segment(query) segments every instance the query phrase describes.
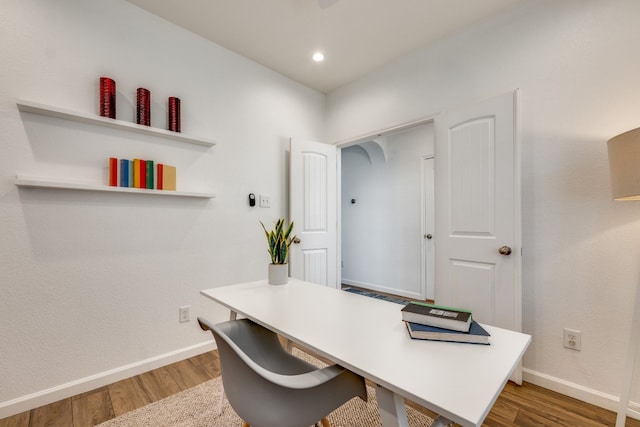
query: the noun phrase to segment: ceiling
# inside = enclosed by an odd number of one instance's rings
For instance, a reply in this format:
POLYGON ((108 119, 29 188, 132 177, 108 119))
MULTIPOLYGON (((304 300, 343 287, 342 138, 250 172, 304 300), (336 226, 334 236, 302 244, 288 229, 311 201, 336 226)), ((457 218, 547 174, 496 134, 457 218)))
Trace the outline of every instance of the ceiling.
POLYGON ((327 93, 364 75, 399 57, 498 13, 524 0, 179 0, 126 0, 133 4, 316 90, 327 93), (321 63, 312 62, 311 56, 320 49, 327 58, 321 63))

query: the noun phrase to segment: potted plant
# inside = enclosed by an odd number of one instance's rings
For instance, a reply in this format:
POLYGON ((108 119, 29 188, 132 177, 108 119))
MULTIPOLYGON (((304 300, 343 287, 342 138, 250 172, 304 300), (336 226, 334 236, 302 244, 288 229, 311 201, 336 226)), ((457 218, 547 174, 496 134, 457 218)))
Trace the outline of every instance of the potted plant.
POLYGON ((288 268, 287 261, 289 253, 289 249, 296 236, 292 234, 294 224, 292 221, 287 227, 284 218, 280 218, 276 222, 273 230, 267 230, 263 223, 260 222, 265 233, 268 245, 268 249, 271 259, 271 263, 269 266, 269 283, 275 285, 288 283, 288 268))

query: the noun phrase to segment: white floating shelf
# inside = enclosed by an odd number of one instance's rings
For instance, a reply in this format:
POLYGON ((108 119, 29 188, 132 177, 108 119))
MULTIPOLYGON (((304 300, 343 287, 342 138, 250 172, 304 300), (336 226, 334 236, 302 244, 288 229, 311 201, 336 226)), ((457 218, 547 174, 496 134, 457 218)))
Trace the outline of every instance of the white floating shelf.
POLYGON ((21 99, 17 101, 17 106, 20 111, 48 116, 73 121, 101 126, 133 132, 165 138, 206 147, 212 147, 216 145, 215 141, 203 138, 189 136, 178 132, 174 132, 154 127, 140 125, 120 120, 107 118, 42 104, 31 101, 21 99))
POLYGON ((177 197, 206 198, 214 198, 217 196, 212 193, 190 192, 162 190, 143 189, 123 187, 115 187, 104 185, 89 184, 71 181, 67 181, 50 178, 35 177, 22 175, 17 175, 15 184, 19 187, 72 190, 79 190, 99 192, 109 192, 132 193, 140 195, 170 196, 177 197))

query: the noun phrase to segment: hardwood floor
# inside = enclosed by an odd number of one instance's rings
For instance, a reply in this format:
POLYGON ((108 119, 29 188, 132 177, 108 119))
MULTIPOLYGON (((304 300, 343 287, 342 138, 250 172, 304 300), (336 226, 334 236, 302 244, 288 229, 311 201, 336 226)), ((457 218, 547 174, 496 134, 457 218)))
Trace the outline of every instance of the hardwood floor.
MULTIPOLYGON (((82 427, 93 426, 122 414, 192 387, 220 375, 217 352, 213 351, 127 379, 109 385, 95 390, 0 420, 0 427, 39 427, 43 426, 82 427)), ((615 413, 585 403, 528 383, 520 386, 508 383, 485 421, 484 426, 500 427, 513 426, 523 427, 546 426, 587 427, 610 426, 615 425, 615 413)), ((640 427, 640 421, 627 419, 627 427, 640 427)), ((417 409, 429 415, 434 416, 427 410, 412 404, 417 409)))

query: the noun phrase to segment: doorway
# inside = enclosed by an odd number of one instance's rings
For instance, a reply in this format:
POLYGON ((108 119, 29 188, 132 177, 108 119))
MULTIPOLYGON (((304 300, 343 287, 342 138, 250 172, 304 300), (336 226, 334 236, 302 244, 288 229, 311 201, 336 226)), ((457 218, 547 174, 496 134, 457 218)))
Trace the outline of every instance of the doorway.
POLYGON ((339 266, 342 284, 414 299, 433 299, 434 255, 433 223, 434 214, 433 191, 433 167, 434 129, 432 121, 357 142, 340 150, 341 235, 340 262, 339 266))

